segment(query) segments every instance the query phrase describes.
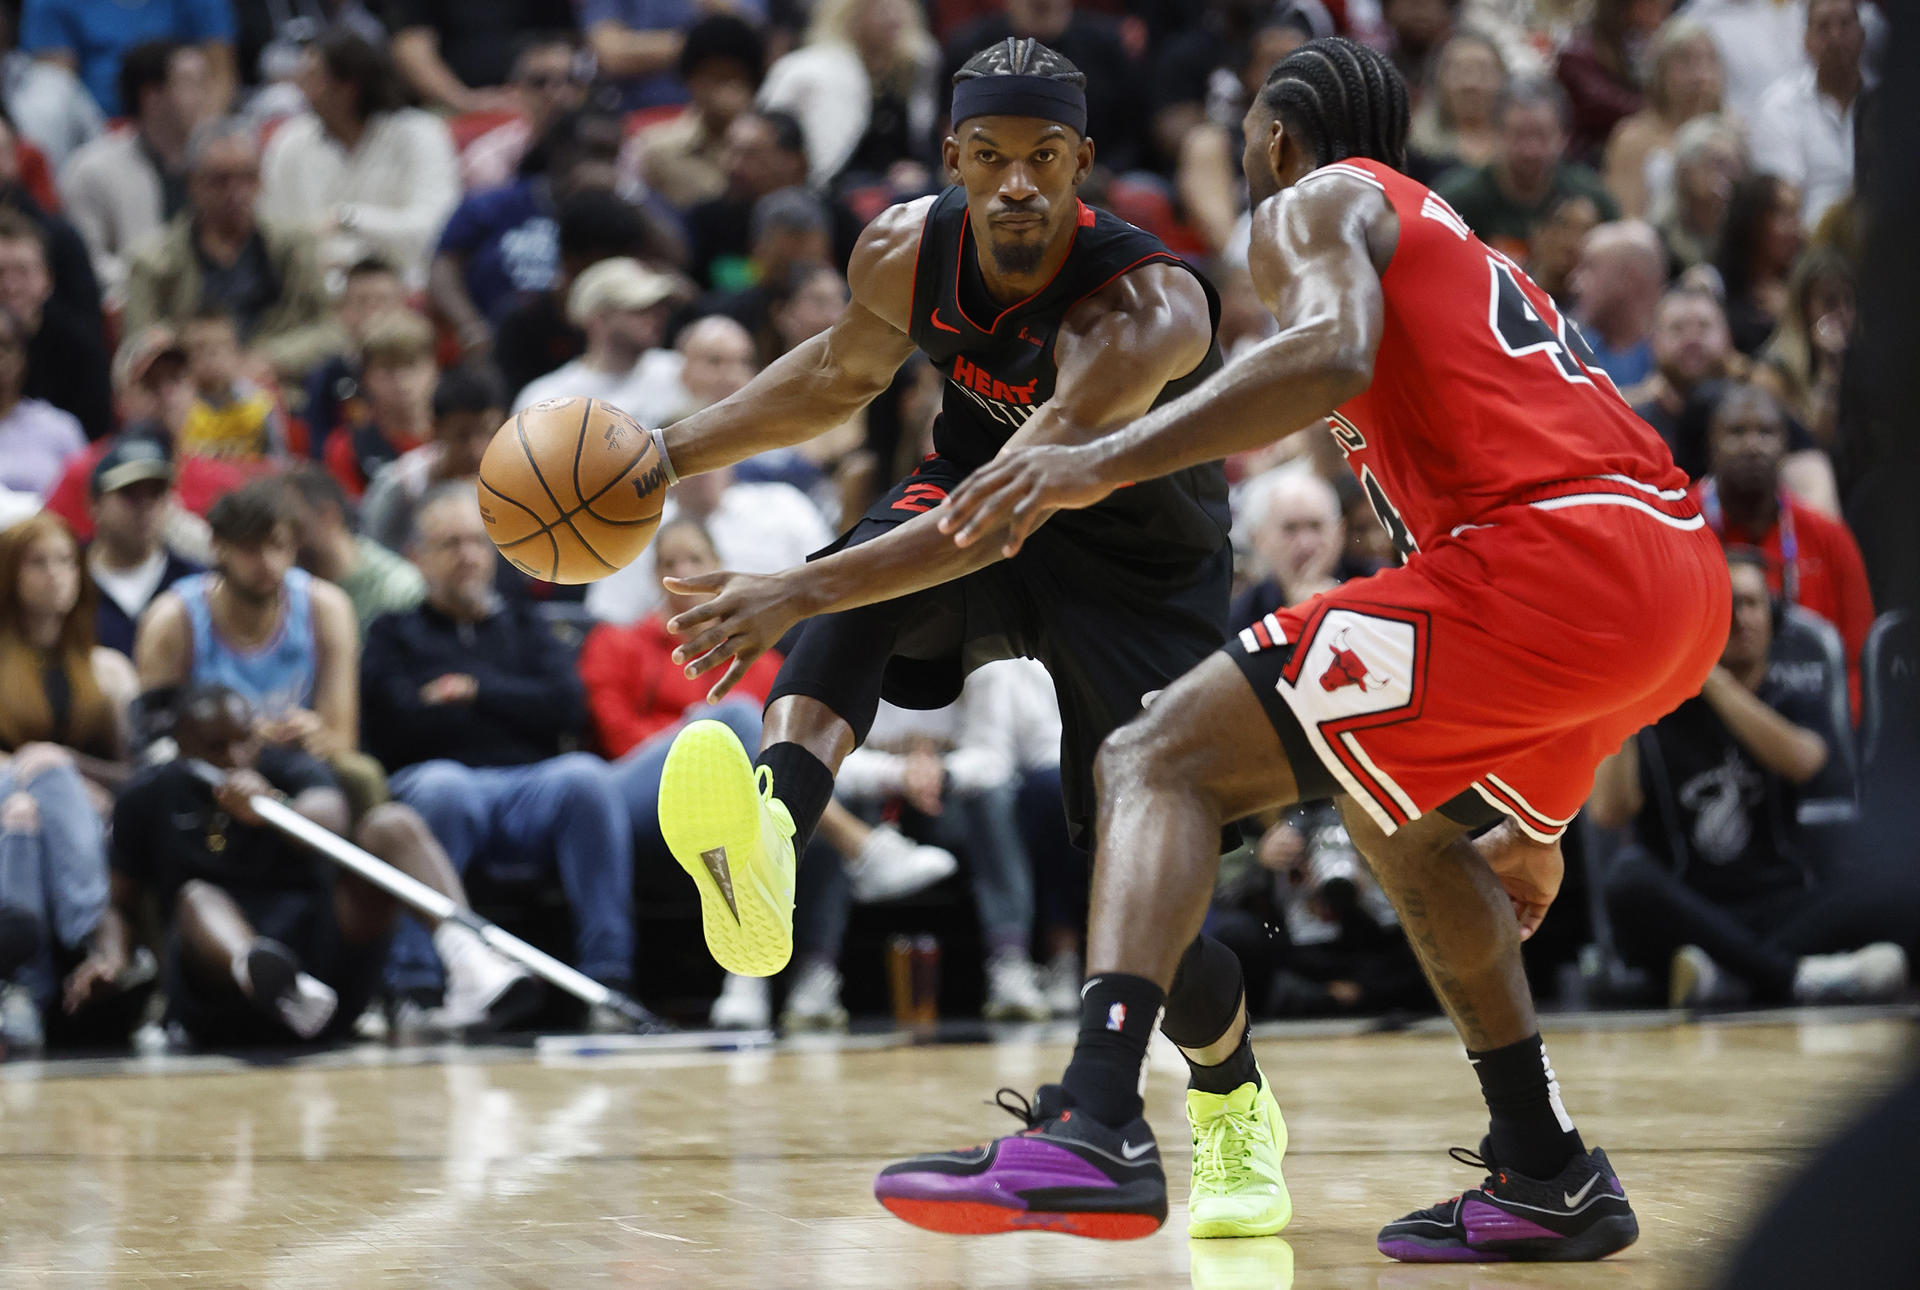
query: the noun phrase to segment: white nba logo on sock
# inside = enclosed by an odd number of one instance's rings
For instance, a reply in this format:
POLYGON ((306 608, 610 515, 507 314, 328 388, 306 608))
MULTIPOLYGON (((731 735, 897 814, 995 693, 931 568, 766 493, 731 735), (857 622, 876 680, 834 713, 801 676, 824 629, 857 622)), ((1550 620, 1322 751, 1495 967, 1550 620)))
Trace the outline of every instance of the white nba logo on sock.
POLYGON ((1106 1027, 1109 1031, 1119 1032, 1123 1030, 1127 1012, 1126 1004, 1119 1002, 1115 1002, 1109 1006, 1106 1027))

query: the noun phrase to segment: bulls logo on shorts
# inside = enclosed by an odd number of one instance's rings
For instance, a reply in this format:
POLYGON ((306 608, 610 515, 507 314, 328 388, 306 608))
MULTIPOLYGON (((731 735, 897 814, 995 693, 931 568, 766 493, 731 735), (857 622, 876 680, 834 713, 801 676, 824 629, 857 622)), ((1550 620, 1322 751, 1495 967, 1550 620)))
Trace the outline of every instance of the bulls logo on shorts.
POLYGON ((1276 685, 1318 755, 1344 787, 1390 830, 1420 814, 1410 797, 1366 754, 1361 736, 1368 729, 1417 718, 1423 701, 1427 622, 1426 614, 1385 606, 1364 608, 1336 605, 1305 621, 1300 641, 1285 642, 1279 621, 1271 615, 1241 633, 1248 651, 1291 644, 1291 655, 1276 685))

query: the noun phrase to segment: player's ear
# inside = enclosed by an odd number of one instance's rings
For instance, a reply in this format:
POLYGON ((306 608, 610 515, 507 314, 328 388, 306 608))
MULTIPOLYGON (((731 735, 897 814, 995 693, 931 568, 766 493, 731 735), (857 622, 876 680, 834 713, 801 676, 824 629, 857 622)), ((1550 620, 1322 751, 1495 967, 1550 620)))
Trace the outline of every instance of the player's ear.
POLYGON ((1076 169, 1074 179, 1076 187, 1083 183, 1088 176, 1093 166, 1095 157, 1095 143, 1090 137, 1082 137, 1076 155, 1076 169))
POLYGON ((1268 160, 1276 176, 1286 174, 1290 150, 1297 146, 1277 115, 1270 123, 1268 129, 1267 150, 1268 160))
POLYGON ((957 184, 961 182, 959 173, 960 147, 956 137, 950 134, 944 138, 942 145, 942 161, 947 171, 949 183, 957 184))

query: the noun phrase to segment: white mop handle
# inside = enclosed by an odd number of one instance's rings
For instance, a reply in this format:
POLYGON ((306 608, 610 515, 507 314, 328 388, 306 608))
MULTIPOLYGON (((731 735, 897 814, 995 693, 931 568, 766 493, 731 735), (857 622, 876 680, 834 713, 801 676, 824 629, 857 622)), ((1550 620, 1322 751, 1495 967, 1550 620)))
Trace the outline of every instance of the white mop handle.
MULTIPOLYGON (((452 920, 473 929, 489 946, 590 1005, 617 1004, 621 995, 459 905, 454 900, 314 822, 282 801, 265 795, 253 795, 247 801, 258 817, 431 919, 452 920)), ((218 782, 220 772, 208 765, 204 771, 196 764, 195 773, 210 783, 218 782)))

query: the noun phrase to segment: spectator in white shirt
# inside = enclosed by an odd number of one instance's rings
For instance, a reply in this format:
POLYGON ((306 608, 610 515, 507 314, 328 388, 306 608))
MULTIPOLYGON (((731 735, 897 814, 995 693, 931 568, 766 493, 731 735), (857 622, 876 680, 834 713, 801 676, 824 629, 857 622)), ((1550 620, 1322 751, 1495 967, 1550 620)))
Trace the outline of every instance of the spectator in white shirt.
POLYGON ((513 413, 544 399, 575 397, 597 398, 618 406, 646 426, 662 426, 682 409, 689 398, 680 378, 684 359, 677 351, 660 348, 674 286, 670 278, 629 257, 609 257, 578 274, 567 294, 567 318, 586 335, 584 354, 526 385, 513 400, 513 413))
POLYGON ((321 237, 323 265, 339 271, 372 253, 396 265, 410 286, 422 285, 434 242, 461 194, 457 157, 448 127, 433 114, 405 106, 404 88, 386 51, 349 32, 334 30, 305 52, 298 83, 312 110, 286 122, 274 134, 264 155, 261 215, 312 230, 321 237))
POLYGON ((1743 123, 1753 123, 1762 96, 1773 82, 1803 66, 1801 43, 1806 21, 1806 0, 1697 0, 1685 10, 1688 18, 1709 29, 1717 43, 1725 71, 1725 110, 1743 123))
POLYGON ((1802 223, 1811 229, 1830 206, 1846 197, 1852 186, 1857 102, 1865 86, 1862 59, 1865 37, 1857 0, 1809 0, 1803 44, 1810 63, 1775 82, 1762 97, 1751 134, 1756 169, 1778 175, 1800 189, 1802 223))
POLYGON ((133 119, 132 127, 103 135, 77 149, 59 174, 65 210, 87 243, 104 294, 118 300, 133 246, 158 231, 187 204, 187 144, 195 128, 214 114, 213 82, 206 55, 199 46, 162 40, 144 42, 127 51, 119 75, 121 102, 133 119))

